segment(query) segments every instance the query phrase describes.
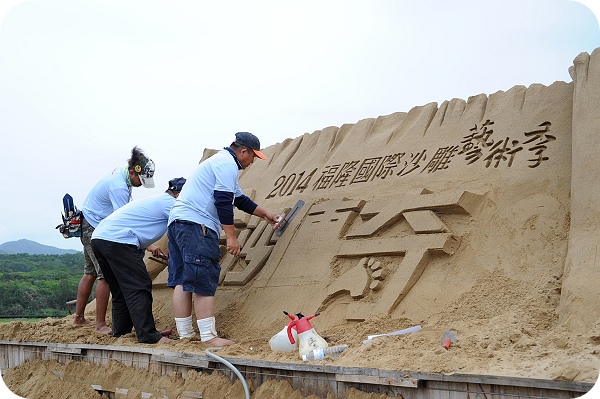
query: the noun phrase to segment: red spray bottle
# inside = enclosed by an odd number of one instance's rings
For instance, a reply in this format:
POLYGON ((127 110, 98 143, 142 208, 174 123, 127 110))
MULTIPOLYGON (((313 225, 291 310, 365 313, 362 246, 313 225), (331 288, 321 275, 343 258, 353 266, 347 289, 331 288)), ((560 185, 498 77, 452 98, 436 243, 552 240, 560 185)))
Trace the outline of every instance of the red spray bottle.
POLYGON ((298 346, 300 358, 310 352, 316 349, 324 349, 328 347, 328 343, 318 334, 310 322, 310 320, 320 314, 316 312, 316 314, 298 318, 287 324, 287 334, 290 343, 295 344, 296 340, 293 336, 292 331, 294 327, 297 329, 298 346))

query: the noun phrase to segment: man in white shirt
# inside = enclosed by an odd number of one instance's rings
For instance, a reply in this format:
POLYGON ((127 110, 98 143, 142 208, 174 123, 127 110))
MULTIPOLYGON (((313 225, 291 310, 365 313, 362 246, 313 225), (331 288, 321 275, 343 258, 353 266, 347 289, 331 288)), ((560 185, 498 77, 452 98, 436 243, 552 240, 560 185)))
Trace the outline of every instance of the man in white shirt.
POLYGON ((219 238, 222 230, 225 231, 227 251, 237 257, 240 253, 240 244, 237 238, 233 215, 233 207, 265 219, 274 229, 278 227, 278 216, 255 203, 243 193, 238 184, 239 170, 244 169, 253 163, 255 157, 266 159, 260 148, 260 143, 257 137, 248 132, 237 132, 233 144, 200 163, 191 175, 171 211, 168 230, 169 266, 168 286, 174 288, 173 299, 174 316, 180 339, 195 336, 192 320, 192 297, 201 341, 212 346, 227 346, 235 342, 217 336, 214 312, 214 297, 217 287, 221 268, 219 263, 220 257, 219 238))
POLYGON ((187 179, 176 178, 171 180, 165 193, 131 202, 115 211, 99 223, 92 235, 91 245, 112 294, 112 324, 113 336, 117 337, 130 333, 134 327, 139 342, 152 344, 170 341, 156 329, 152 309, 152 281, 147 271, 144 261, 144 254, 147 250, 157 257, 167 258, 159 246, 153 245, 165 234, 170 211, 187 179))
POLYGON ((91 236, 98 223, 117 209, 131 201, 132 187, 139 187, 154 188, 153 176, 155 171, 155 163, 145 155, 139 147, 135 146, 132 150, 127 166, 117 169, 94 185, 84 201, 82 208, 83 217, 81 221, 82 229, 81 241, 84 248, 85 263, 83 276, 78 286, 74 325, 82 325, 90 323, 84 316, 85 309, 95 281, 97 280, 96 293, 96 325, 95 332, 101 334, 110 334, 112 330, 107 326, 105 318, 110 294, 109 288, 105 280, 91 247, 91 236))

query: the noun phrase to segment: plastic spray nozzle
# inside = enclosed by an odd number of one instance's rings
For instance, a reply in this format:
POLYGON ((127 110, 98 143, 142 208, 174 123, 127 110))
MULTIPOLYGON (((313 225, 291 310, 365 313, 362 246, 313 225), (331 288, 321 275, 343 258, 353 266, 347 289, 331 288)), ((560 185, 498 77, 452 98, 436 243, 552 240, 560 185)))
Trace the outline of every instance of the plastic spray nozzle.
POLYGON ((297 333, 299 334, 309 330, 313 328, 313 327, 309 321, 320 313, 315 313, 315 314, 303 317, 300 317, 296 319, 292 319, 292 320, 287 326, 287 333, 291 344, 295 344, 295 341, 292 335, 292 328, 296 326, 297 333))
POLYGON ((288 313, 287 311, 283 311, 284 314, 289 317, 291 321, 296 320, 302 317, 297 317, 296 315, 288 313))

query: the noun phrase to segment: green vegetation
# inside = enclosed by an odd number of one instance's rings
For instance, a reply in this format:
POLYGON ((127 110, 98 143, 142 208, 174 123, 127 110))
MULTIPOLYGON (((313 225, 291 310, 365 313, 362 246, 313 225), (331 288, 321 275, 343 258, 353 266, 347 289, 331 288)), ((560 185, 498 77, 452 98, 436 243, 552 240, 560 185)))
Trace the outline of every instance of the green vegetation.
POLYGON ((15 321, 26 322, 38 322, 42 320, 44 320, 40 318, 0 318, 0 323, 6 323, 15 321))
MULTIPOLYGON (((82 276, 84 264, 84 256, 82 252, 75 254, 53 255, 40 255, 18 254, 14 255, 0 254, 0 318, 28 318, 61 317, 69 314, 65 303, 76 298, 77 287, 82 276)), ((91 298, 95 297, 93 292, 91 298)))

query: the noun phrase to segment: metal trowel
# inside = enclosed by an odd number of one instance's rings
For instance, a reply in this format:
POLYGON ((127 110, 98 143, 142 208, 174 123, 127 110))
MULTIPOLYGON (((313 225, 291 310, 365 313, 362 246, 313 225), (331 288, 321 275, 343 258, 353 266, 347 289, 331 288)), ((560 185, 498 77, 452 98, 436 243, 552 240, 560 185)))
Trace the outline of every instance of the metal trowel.
POLYGON ((275 231, 275 235, 281 236, 289 224, 290 222, 295 216, 305 203, 303 200, 298 200, 298 201, 294 206, 283 218, 279 225, 275 231))

